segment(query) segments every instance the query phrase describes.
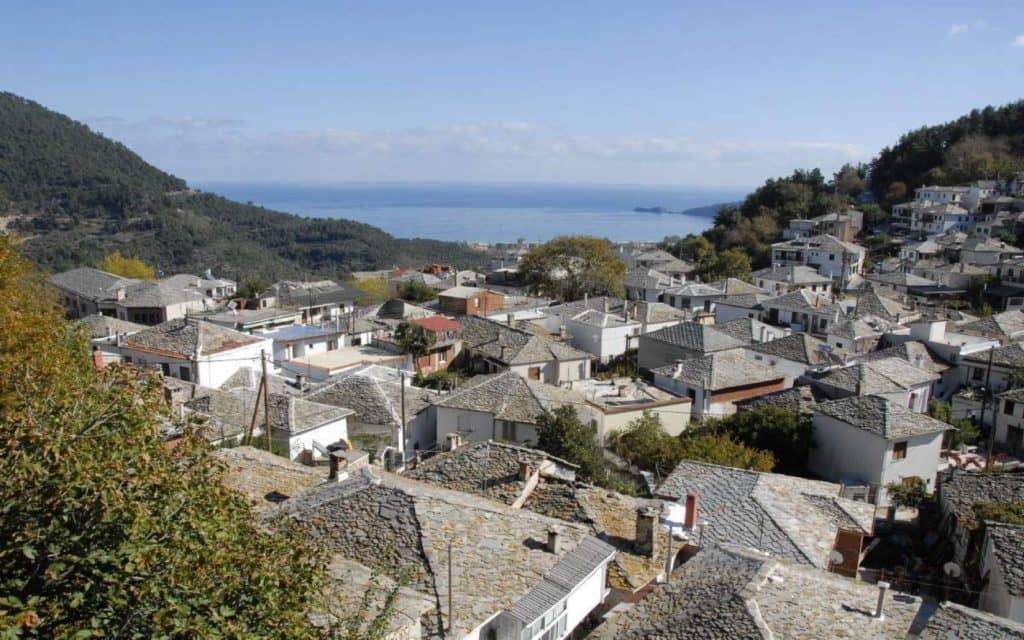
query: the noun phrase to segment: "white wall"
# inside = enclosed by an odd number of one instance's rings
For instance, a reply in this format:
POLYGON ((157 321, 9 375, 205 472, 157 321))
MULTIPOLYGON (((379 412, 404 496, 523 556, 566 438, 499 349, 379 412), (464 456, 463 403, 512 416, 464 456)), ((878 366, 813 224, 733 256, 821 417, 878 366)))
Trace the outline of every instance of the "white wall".
POLYGON ((272 351, 272 340, 262 340, 252 344, 209 355, 200 355, 198 362, 198 379, 192 380, 204 386, 213 387, 219 387, 242 367, 250 367, 260 372, 261 366, 261 350, 265 351, 269 358, 272 351))
POLYGON ((1019 622, 1024 624, 1024 598, 1012 596, 1009 592, 1003 575, 995 556, 991 541, 986 539, 982 557, 981 570, 981 576, 989 575, 988 583, 981 593, 979 600, 979 609, 1019 622))
POLYGON ((577 626, 586 618, 589 613, 603 602, 605 591, 607 565, 603 565, 586 578, 570 593, 566 606, 566 634, 562 638, 568 637, 577 626))
MULTIPOLYGON (((496 421, 492 414, 482 412, 440 406, 436 408, 436 431, 438 445, 444 447, 447 434, 454 432, 459 432, 463 434, 463 440, 467 442, 483 442, 489 440, 505 440, 503 430, 503 421, 496 421)), ((537 441, 536 426, 518 422, 514 423, 515 437, 514 441, 521 443, 537 441)))
MULTIPOLYGON (((631 324, 619 327, 602 328, 572 320, 568 320, 566 327, 572 338, 571 345, 598 357, 603 361, 608 361, 613 357, 625 353, 627 336, 639 335, 640 329, 640 324, 631 324)), ((632 346, 636 346, 635 340, 632 346)))
POLYGON ((312 450, 314 459, 321 459, 321 454, 312 445, 314 440, 324 446, 332 444, 342 439, 348 440, 347 418, 343 418, 326 423, 304 432, 292 435, 288 438, 289 454, 291 459, 300 462, 303 450, 312 450))
POLYGON ((785 385, 790 388, 794 381, 805 374, 807 368, 804 364, 776 356, 757 352, 744 348, 743 353, 747 359, 769 367, 781 374, 785 376, 785 385))

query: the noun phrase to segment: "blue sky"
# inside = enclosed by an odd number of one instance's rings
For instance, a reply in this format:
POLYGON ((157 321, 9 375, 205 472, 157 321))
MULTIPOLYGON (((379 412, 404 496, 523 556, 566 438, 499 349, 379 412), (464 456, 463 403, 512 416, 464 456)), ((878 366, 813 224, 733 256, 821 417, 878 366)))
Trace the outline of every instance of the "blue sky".
POLYGON ((64 3, 10 0, 0 5, 0 76, 2 88, 41 102, 128 144, 150 161, 191 181, 511 181, 750 186, 799 166, 833 170, 845 161, 865 160, 909 128, 945 121, 976 107, 1024 98, 1024 8, 1019 1, 750 3, 716 2, 430 2, 64 3))

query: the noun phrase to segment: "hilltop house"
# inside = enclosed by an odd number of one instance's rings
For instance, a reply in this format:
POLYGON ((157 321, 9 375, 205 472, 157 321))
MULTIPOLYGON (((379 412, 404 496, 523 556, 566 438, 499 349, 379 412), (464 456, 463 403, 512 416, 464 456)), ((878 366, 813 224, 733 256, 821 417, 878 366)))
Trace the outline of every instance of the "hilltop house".
POLYGON ((762 309, 761 319, 773 325, 789 327, 794 331, 801 331, 819 335, 825 335, 832 325, 837 323, 846 316, 841 306, 832 302, 829 298, 811 292, 806 289, 799 289, 793 292, 759 302, 762 309))
POLYGON ((441 316, 434 316, 425 318, 417 318, 410 321, 410 323, 432 337, 432 343, 426 355, 420 357, 416 363, 417 370, 425 374, 447 369, 448 365, 461 353, 462 341, 459 335, 462 325, 451 319, 441 316))
POLYGON ((833 282, 830 277, 821 275, 816 269, 807 266, 794 264, 787 266, 773 266, 753 272, 751 276, 757 287, 771 292, 775 295, 783 295, 799 289, 806 289, 813 293, 819 293, 826 296, 831 295, 833 282))
POLYGON ((887 485, 915 478, 923 479, 929 492, 934 491, 943 436, 952 426, 878 396, 862 395, 819 403, 812 417, 815 447, 809 452, 808 469, 822 478, 848 485, 866 485, 878 504, 886 504, 888 500, 887 485))
POLYGON ((790 386, 810 370, 822 371, 842 364, 841 359, 833 354, 826 343, 803 333, 793 334, 765 342, 751 344, 744 351, 748 358, 759 364, 772 368, 786 377, 786 385, 790 386))
POLYGON ((272 352, 272 340, 242 333, 199 320, 178 319, 162 323, 122 338, 109 345, 102 346, 102 350, 142 368, 157 368, 165 375, 208 387, 219 387, 242 368, 260 369, 262 354, 269 359, 272 352))
POLYGON ((691 411, 694 417, 720 417, 734 413, 736 409, 734 402, 781 390, 786 387, 786 375, 771 368, 747 359, 740 350, 717 351, 705 356, 679 361, 652 370, 655 385, 676 395, 690 398, 693 402, 691 411))
POLYGON ((475 287, 457 286, 442 291, 438 296, 438 308, 444 314, 460 316, 486 316, 503 310, 505 306, 505 296, 489 290, 475 287))
POLYGON ((798 265, 806 265, 816 268, 820 274, 831 278, 839 283, 843 289, 854 275, 861 273, 866 252, 863 247, 828 235, 818 235, 807 238, 797 238, 772 244, 772 264, 781 266, 798 265))
POLYGON ((479 372, 495 372, 511 370, 528 379, 556 385, 589 378, 591 355, 567 344, 503 325, 493 321, 473 316, 466 316, 462 321, 463 326, 462 333, 464 356, 469 358, 473 367, 479 372))
POLYGON ((302 324, 313 324, 354 311, 355 301, 363 295, 351 286, 330 280, 307 282, 279 281, 258 296, 258 305, 259 309, 274 308, 294 308, 299 310, 302 324))
POLYGON ((844 398, 852 396, 879 396, 918 413, 924 413, 927 409, 930 398, 931 385, 941 379, 940 375, 932 372, 919 365, 912 364, 900 357, 888 357, 876 359, 866 359, 846 367, 833 369, 819 377, 809 379, 810 383, 830 398, 844 398))

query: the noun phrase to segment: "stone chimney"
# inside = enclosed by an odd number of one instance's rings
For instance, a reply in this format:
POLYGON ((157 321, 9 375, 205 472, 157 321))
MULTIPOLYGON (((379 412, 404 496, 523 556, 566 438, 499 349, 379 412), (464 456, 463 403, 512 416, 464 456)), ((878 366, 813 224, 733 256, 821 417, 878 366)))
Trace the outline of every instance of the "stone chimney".
POLYGON ((585 308, 589 308, 589 295, 588 293, 584 293, 584 297, 583 299, 585 308))
POLYGON ((559 333, 560 337, 564 340, 568 340, 570 336, 566 325, 562 324, 559 329, 559 333))
POLYGON ((508 313, 507 316, 507 326, 510 328, 515 328, 515 317, 513 313, 508 313))
POLYGON ((880 581, 877 583, 878 591, 878 596, 874 618, 880 620, 884 620, 884 611, 885 597, 890 586, 888 582, 880 581))
POLYGON ((674 363, 673 376, 679 376, 682 372, 684 360, 680 359, 676 359, 674 363))
POLYGON ((98 346, 94 346, 92 353, 92 362, 94 369, 98 371, 104 368, 105 364, 103 355, 98 346))
POLYGON ((530 478, 532 474, 532 470, 530 462, 526 460, 519 461, 519 481, 526 482, 530 478))
POLYGON ((457 432, 452 432, 446 435, 447 445, 447 451, 454 451, 461 446, 461 434, 457 432))
POLYGON ((292 396, 288 396, 287 401, 287 427, 290 431, 294 429, 295 423, 295 398, 292 396))
POLYGON ((562 551, 562 537, 558 529, 554 527, 550 527, 547 532, 547 543, 546 548, 548 552, 557 555, 561 555, 562 551))
POLYGON ((610 307, 609 300, 607 296, 606 295, 603 299, 603 309, 604 313, 609 313, 610 307))
POLYGON ((505 362, 506 360, 506 356, 508 347, 505 345, 500 345, 500 355, 499 357, 501 361, 505 362))
POLYGON ((634 546, 638 554, 653 558, 655 551, 656 524, 659 516, 659 510, 651 506, 642 506, 637 509, 636 514, 636 529, 634 546))
POLYGON ((686 496, 685 506, 686 510, 684 518, 684 528, 688 530, 692 530, 696 528, 698 521, 698 514, 699 498, 697 494, 691 493, 686 496))

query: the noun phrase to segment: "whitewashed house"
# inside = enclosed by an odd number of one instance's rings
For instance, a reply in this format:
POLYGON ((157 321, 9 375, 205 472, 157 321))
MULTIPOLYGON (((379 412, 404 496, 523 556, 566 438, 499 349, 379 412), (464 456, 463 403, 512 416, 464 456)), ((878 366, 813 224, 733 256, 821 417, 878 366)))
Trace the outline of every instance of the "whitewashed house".
POLYGON ((822 478, 847 485, 865 485, 871 488, 877 504, 888 504, 886 485, 915 477, 924 480, 929 492, 934 490, 939 463, 943 435, 951 426, 881 397, 868 395, 851 397, 819 403, 812 414, 815 447, 809 453, 808 469, 822 478))
POLYGON ((714 312, 714 302, 725 295, 723 291, 712 286, 697 282, 692 282, 683 285, 667 289, 664 293, 664 302, 676 308, 691 312, 714 312))
POLYGON ((829 297, 812 293, 804 288, 787 294, 762 300, 759 304, 763 310, 760 319, 771 324, 790 328, 794 331, 801 331, 819 335, 826 335, 831 327, 844 318, 845 314, 841 306, 832 302, 829 297))
POLYGON ((777 265, 753 272, 751 277, 758 288, 768 291, 776 295, 783 295, 799 289, 806 289, 813 293, 817 293, 828 296, 832 293, 832 278, 821 274, 815 269, 807 266, 795 265, 781 266, 777 265))
POLYGON ((797 238, 772 244, 772 264, 781 266, 794 265, 808 265, 816 268, 821 275, 827 276, 838 282, 841 287, 845 287, 852 277, 862 272, 866 250, 859 245, 843 241, 828 235, 820 235, 807 238, 797 238))
POLYGON ((840 398, 869 395, 882 397, 889 401, 919 413, 926 412, 930 397, 931 385, 942 376, 923 367, 916 366, 899 357, 887 357, 858 362, 849 366, 834 369, 822 376, 815 378, 809 381, 829 398, 840 398))
POLYGON ((1024 456, 1024 389, 1013 389, 1002 393, 997 396, 994 418, 995 422, 995 442, 996 446, 1015 456, 1024 456))
POLYGON ((792 386, 793 382, 806 374, 809 370, 822 371, 841 365, 841 359, 834 355, 825 342, 803 333, 796 333, 766 342, 754 343, 743 350, 747 357, 758 364, 767 366, 784 375, 786 379, 786 386, 792 386))
POLYGON ((741 350, 719 351, 702 357, 679 361, 653 370, 655 386, 679 396, 691 398, 692 402, 691 412, 694 418, 718 418, 736 413, 735 402, 786 389, 786 378, 784 374, 769 367, 747 359, 741 350))
POLYGON ((557 385, 590 378, 592 355, 570 345, 474 316, 467 316, 461 320, 463 347, 462 357, 469 358, 470 366, 480 373, 494 373, 507 370, 514 371, 526 379, 557 385))
POLYGON ((985 534, 980 561, 980 574, 985 580, 979 600, 979 608, 1005 618, 1024 624, 1024 550, 1024 526, 992 522, 985 522, 985 534))
POLYGON ((272 340, 239 332, 204 321, 192 319, 178 319, 166 322, 117 340, 112 344, 101 348, 112 355, 142 368, 157 368, 165 375, 208 387, 219 387, 242 368, 261 369, 262 353, 269 360, 272 353, 272 340))
POLYGON ((567 319, 564 326, 571 338, 572 346, 594 355, 602 362, 606 362, 625 353, 628 348, 637 348, 638 342, 634 339, 630 345, 631 338, 636 338, 641 333, 642 324, 636 320, 594 310, 587 310, 567 319))

